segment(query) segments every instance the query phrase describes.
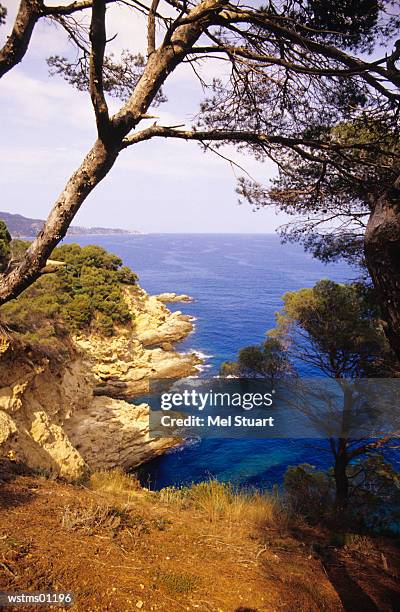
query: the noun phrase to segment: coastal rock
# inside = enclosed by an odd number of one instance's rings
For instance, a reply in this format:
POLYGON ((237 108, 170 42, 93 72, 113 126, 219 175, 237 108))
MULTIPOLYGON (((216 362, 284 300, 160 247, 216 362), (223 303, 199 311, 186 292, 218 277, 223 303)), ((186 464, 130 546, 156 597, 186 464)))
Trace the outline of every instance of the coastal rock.
POLYGON ((164 303, 183 302, 193 302, 193 298, 191 296, 184 294, 177 294, 173 292, 165 292, 155 296, 158 300, 164 303))
POLYGON ((151 438, 149 434, 149 408, 147 404, 134 405, 124 401, 102 396, 93 399, 88 410, 78 412, 64 425, 70 439, 85 460, 91 470, 110 469, 117 465, 129 470, 161 454, 180 441, 172 438, 151 438))
POLYGON ((190 318, 179 312, 173 313, 160 301, 136 286, 126 291, 126 299, 132 314, 132 323, 121 327, 113 337, 80 334, 73 339, 73 346, 68 347, 71 360, 60 363, 52 363, 42 355, 34 355, 0 333, 0 456, 23 462, 30 467, 71 480, 78 480, 91 470, 117 467, 132 468, 157 456, 178 442, 172 438, 155 439, 149 436, 149 408, 146 404, 134 405, 116 398, 148 392, 151 379, 180 378, 195 373, 200 360, 195 354, 182 354, 174 350, 173 343, 184 338, 192 329, 190 318))
POLYGON ((68 364, 60 371, 54 372, 46 359, 37 365, 21 356, 13 356, 12 367, 7 367, 7 357, 4 352, 0 357, 0 374, 5 383, 0 392, 0 456, 5 456, 24 463, 30 467, 73 480, 80 479, 88 469, 85 461, 69 439, 62 426, 77 407, 86 406, 92 399, 91 379, 82 363, 77 359, 68 364))
POLYGON ((149 296, 141 287, 135 287, 126 292, 126 299, 133 316, 132 326, 121 327, 113 338, 108 338, 94 334, 76 336, 74 340, 76 344, 90 359, 93 374, 97 382, 95 393, 121 398, 147 393, 149 389, 150 381, 156 379, 182 378, 194 374, 198 371, 197 366, 202 362, 195 353, 179 353, 173 349, 173 343, 182 340, 193 330, 191 318, 179 312, 172 312, 154 296, 149 296))

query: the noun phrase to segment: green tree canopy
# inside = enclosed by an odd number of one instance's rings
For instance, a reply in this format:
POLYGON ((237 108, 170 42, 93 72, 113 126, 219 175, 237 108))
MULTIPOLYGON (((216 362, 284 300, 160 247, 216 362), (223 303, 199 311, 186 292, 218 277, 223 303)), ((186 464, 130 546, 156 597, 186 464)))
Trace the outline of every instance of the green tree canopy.
POLYGON ((288 372, 289 366, 288 361, 284 347, 278 339, 272 338, 267 338, 267 340, 258 346, 252 346, 246 347, 240 350, 236 362, 225 362, 221 365, 220 372, 221 376, 227 376, 231 375, 246 378, 267 378, 273 382, 288 372))
POLYGON ((10 242, 11 244, 11 236, 4 221, 0 220, 0 274, 6 270, 10 257, 11 253, 10 242))
POLYGON ((378 308, 374 300, 373 290, 361 283, 341 284, 328 280, 321 280, 314 287, 286 293, 283 297, 284 306, 276 315, 277 325, 275 329, 269 332, 270 336, 278 339, 287 346, 292 356, 317 368, 326 375, 335 378, 350 378, 354 377, 388 375, 393 364, 393 360, 388 343, 384 334, 378 308))
MULTIPOLYGON (((33 336, 40 342, 40 335, 56 336, 70 332, 86 332, 93 331, 108 335, 114 335, 116 326, 130 324, 132 316, 124 296, 124 288, 135 284, 138 278, 134 272, 122 264, 122 259, 100 247, 91 245, 82 247, 77 244, 67 244, 55 249, 52 254, 52 259, 67 263, 53 273, 44 275, 24 293, 16 299, 4 305, 1 310, 2 320, 12 329, 28 340, 33 336)), ((21 254, 30 244, 26 242, 16 240, 15 251, 21 254)), ((14 253, 14 242, 12 248, 14 253)))

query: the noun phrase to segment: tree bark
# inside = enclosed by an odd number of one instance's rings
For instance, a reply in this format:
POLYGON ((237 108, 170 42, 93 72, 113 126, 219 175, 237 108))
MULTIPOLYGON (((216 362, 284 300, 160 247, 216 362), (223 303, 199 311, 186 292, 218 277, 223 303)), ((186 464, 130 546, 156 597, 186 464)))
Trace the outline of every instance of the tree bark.
POLYGON ((37 279, 49 256, 54 248, 65 235, 73 218, 88 195, 110 170, 118 156, 119 148, 106 148, 102 141, 97 140, 76 172, 72 175, 63 191, 54 205, 44 226, 35 240, 30 246, 20 264, 8 274, 4 276, 0 285, 0 305, 17 296, 35 280, 37 279))
POLYGON ((389 342, 396 356, 400 361, 400 176, 391 190, 385 191, 375 202, 366 228, 364 247, 367 265, 377 293, 383 316, 386 322, 385 331, 389 342))
POLYGON ((42 14, 43 8, 43 4, 41 0, 21 0, 17 16, 11 33, 6 42, 0 51, 0 78, 22 60, 27 50, 36 23, 42 14))
POLYGON ((346 445, 341 443, 345 441, 339 440, 339 449, 335 459, 334 469, 335 489, 335 508, 340 511, 347 508, 349 495, 349 480, 347 474, 348 457, 345 449, 346 445))

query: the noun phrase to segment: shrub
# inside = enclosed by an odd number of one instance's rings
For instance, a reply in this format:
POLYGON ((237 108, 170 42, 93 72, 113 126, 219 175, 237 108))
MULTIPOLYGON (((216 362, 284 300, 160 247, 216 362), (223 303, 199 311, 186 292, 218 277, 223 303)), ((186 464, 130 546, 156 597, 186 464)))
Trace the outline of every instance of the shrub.
MULTIPOLYGON (((59 338, 69 332, 94 331, 109 336, 114 335, 116 326, 130 324, 131 314, 124 296, 124 286, 136 284, 137 275, 121 263, 121 259, 97 246, 81 247, 75 243, 56 248, 51 257, 56 260, 63 261, 67 264, 54 273, 42 276, 18 298, 4 305, 1 310, 2 321, 26 341, 29 334, 38 334, 44 336, 43 347, 51 337, 59 338)), ((13 241, 11 247, 14 257, 21 256, 30 243, 22 241, 13 241)))
POLYGON ((102 506, 95 504, 91 504, 88 506, 80 506, 72 507, 68 505, 65 508, 61 520, 61 524, 63 528, 70 531, 79 530, 89 533, 101 528, 106 528, 114 530, 119 529, 122 525, 123 519, 127 520, 128 516, 122 511, 114 507, 106 505, 102 506))
POLYGON ((11 253, 10 245, 11 241, 11 236, 4 221, 0 220, 0 274, 6 270, 10 257, 11 253))
POLYGON ((322 519, 328 510, 333 504, 333 492, 332 481, 326 473, 318 471, 312 466, 308 464, 302 464, 297 466, 288 468, 285 474, 284 481, 285 494, 291 509, 294 514, 300 514, 308 521, 312 523, 316 523, 322 519))
POLYGON ((185 594, 194 590, 198 584, 199 581, 198 577, 187 573, 181 573, 170 571, 165 571, 159 570, 155 576, 157 583, 164 587, 168 592, 175 594, 185 594))
POLYGON ((139 537, 149 533, 150 531, 148 524, 142 516, 130 513, 128 504, 122 507, 107 504, 101 505, 92 502, 88 505, 84 505, 66 506, 61 517, 61 527, 69 531, 79 530, 84 532, 90 534, 102 529, 106 529, 115 532, 125 529, 129 529, 132 537, 139 537))

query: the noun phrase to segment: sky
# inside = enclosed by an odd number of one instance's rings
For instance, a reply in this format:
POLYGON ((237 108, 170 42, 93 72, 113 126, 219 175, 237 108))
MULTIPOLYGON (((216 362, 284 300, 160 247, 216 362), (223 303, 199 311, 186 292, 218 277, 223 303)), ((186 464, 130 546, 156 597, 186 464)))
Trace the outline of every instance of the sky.
MULTIPOLYGON (((154 139, 134 146, 122 152, 113 169, 85 201, 74 220, 75 224, 90 226, 117 227, 144 232, 176 232, 259 233, 272 232, 285 221, 285 216, 268 209, 254 212, 247 203, 239 205, 235 187, 240 171, 212 153, 205 154, 195 142, 154 139)), ((78 92, 58 77, 49 77, 45 58, 51 55, 67 55, 71 53, 71 46, 64 31, 48 21, 40 20, 35 29, 29 50, 22 62, 2 78, 0 84, 0 164, 0 210, 36 218, 45 218, 69 177, 78 166, 95 139, 95 123, 89 95, 85 92, 78 92)), ((169 101, 153 111, 161 125, 185 124, 189 128, 203 98, 202 88, 188 65, 177 68, 164 89, 169 101)), ((132 52, 146 51, 144 20, 122 5, 114 5, 107 11, 107 35, 111 37, 117 35, 108 48, 117 54, 128 47, 132 52)), ((236 153, 233 148, 225 150, 256 179, 265 183, 277 173, 272 162, 260 163, 236 153)), ((17 0, 1 0, 8 10, 7 23, 0 28, 0 45, 11 28, 18 4, 17 0)), ((221 73, 221 62, 213 61, 203 68, 202 75, 208 80, 221 73)), ((119 102, 111 98, 110 105, 112 111, 118 110, 119 102)), ((69 2, 62 0, 58 4, 69 2)))

